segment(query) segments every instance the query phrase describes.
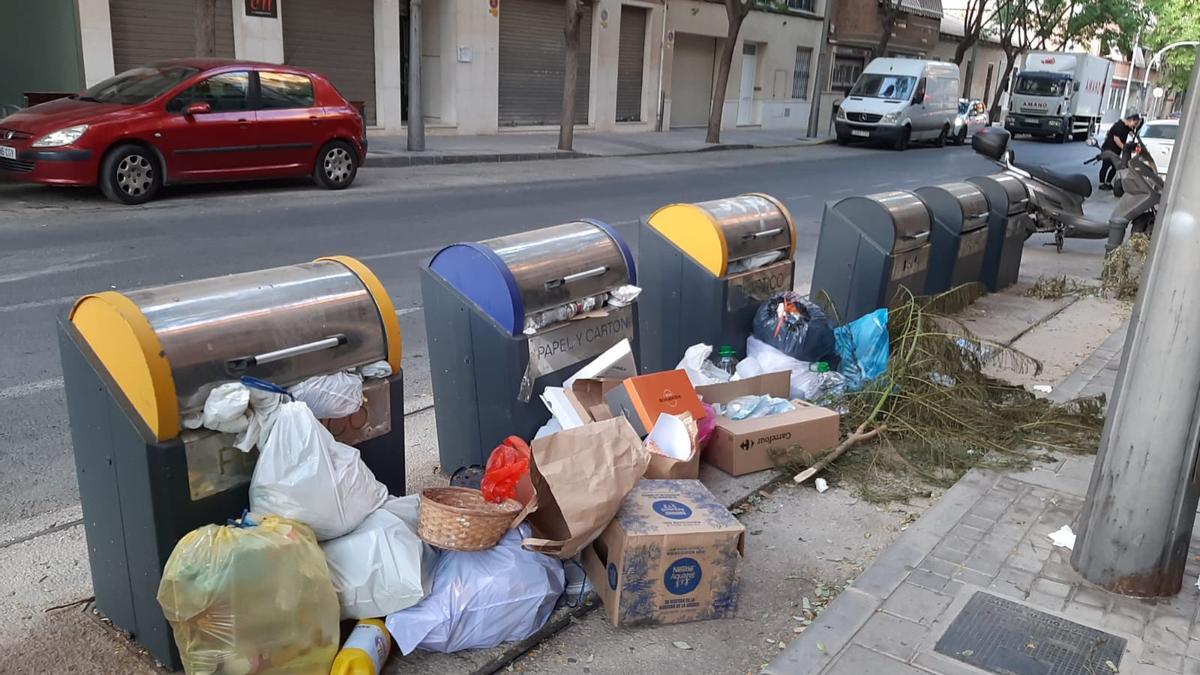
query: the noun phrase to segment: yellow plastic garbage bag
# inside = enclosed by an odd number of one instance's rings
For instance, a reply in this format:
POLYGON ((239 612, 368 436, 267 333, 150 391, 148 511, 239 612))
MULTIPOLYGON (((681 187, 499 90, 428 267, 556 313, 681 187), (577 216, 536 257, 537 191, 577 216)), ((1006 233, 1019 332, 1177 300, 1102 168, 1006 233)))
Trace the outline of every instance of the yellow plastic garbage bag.
POLYGON ((302 523, 268 515, 256 526, 243 527, 208 525, 190 532, 178 542, 164 569, 157 598, 172 627, 187 675, 327 675, 337 651, 339 636, 339 604, 325 558, 311 530, 302 523))

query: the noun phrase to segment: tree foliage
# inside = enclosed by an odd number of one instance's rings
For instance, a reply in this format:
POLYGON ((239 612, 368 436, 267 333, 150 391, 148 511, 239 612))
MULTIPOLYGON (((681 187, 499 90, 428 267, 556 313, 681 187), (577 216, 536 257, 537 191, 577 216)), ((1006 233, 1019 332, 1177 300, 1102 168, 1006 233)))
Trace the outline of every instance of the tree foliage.
MULTIPOLYGON (((1172 43, 1185 40, 1200 40, 1200 3, 1195 0, 1147 0, 1146 7, 1157 20, 1149 34, 1142 39, 1148 49, 1156 51, 1172 43)), ((1182 90, 1187 87, 1189 75, 1196 61, 1196 50, 1192 48, 1180 48, 1169 51, 1164 57, 1166 81, 1176 90, 1182 90)))

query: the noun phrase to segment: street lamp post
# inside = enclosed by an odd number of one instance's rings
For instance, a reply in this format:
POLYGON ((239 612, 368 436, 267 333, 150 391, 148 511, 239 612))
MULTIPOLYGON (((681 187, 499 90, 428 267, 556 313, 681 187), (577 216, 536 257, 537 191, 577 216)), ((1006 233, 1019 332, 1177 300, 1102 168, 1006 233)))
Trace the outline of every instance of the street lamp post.
POLYGON ((1122 96, 1122 100, 1119 112, 1119 118, 1124 118, 1127 113, 1127 109, 1128 99, 1133 79, 1136 57, 1140 48, 1140 37, 1142 33, 1142 27, 1140 24, 1136 33, 1128 69, 1124 91, 1122 96))
POLYGON ((1145 66, 1139 108, 1143 113, 1146 109, 1146 98, 1149 73, 1156 63, 1160 62, 1162 56, 1169 50, 1181 47, 1190 46, 1194 47, 1200 45, 1199 41, 1180 41, 1168 45, 1154 54, 1150 61, 1145 66))
MULTIPOLYGON (((1181 587, 1200 493, 1197 459, 1200 454, 1200 353, 1194 342, 1200 331, 1200 284, 1196 283, 1195 261, 1200 257, 1200 131, 1193 123, 1200 114, 1200 97, 1189 96, 1166 192, 1169 198, 1154 231, 1152 252, 1146 264, 1123 351, 1123 356, 1071 558, 1072 565, 1086 580, 1114 592, 1143 597, 1175 595, 1181 587)), ((1192 71, 1190 92, 1200 90, 1200 57, 1192 71)))

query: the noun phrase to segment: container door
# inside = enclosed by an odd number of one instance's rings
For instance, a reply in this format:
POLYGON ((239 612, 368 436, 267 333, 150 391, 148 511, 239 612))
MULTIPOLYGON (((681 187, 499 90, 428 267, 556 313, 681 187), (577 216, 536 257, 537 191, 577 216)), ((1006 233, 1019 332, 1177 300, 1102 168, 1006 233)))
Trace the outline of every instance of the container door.
MULTIPOLYGON (((499 44, 498 123, 500 127, 558 125, 561 115, 565 52, 564 36, 565 10, 561 0, 504 0, 499 19, 499 44)), ((581 23, 575 103, 575 124, 588 124, 589 106, 591 38, 591 12, 593 5, 585 5, 581 23)))
POLYGON ((753 111, 754 91, 757 68, 757 45, 753 43, 744 43, 743 49, 737 125, 749 125, 753 123, 753 111))
POLYGON ((361 105, 367 125, 374 125, 376 121, 374 6, 372 0, 340 0, 336 3, 325 0, 287 0, 281 8, 285 63, 311 69, 327 77, 343 96, 354 105, 361 105))

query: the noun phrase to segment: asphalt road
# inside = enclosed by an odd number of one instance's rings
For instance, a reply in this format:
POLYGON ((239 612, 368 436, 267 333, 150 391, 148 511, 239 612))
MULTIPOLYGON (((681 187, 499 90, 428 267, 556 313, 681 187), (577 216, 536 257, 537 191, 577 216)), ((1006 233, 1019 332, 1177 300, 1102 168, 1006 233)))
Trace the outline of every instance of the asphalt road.
MULTIPOLYGON (((136 208, 114 206, 93 192, 0 184, 0 351, 0 526, 77 504, 74 469, 54 325, 57 315, 79 295, 99 290, 135 288, 308 261, 323 255, 350 254, 370 264, 393 295, 404 332, 407 408, 421 408, 431 402, 417 268, 442 246, 458 241, 482 239, 591 216, 612 223, 636 245, 636 219, 669 202, 711 199, 751 191, 770 193, 784 200, 799 221, 798 279, 809 276, 824 202, 844 196, 917 187, 991 172, 991 164, 965 148, 918 148, 902 153, 874 149, 819 147, 642 157, 362 170, 354 188, 335 194, 301 183, 171 189, 160 201, 136 208)), ((1093 150, 1081 144, 1016 143, 1014 147, 1021 160, 1077 171, 1093 150)))

